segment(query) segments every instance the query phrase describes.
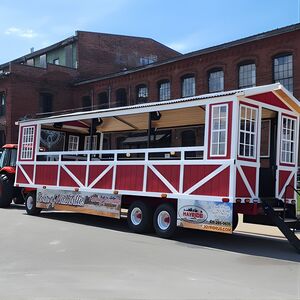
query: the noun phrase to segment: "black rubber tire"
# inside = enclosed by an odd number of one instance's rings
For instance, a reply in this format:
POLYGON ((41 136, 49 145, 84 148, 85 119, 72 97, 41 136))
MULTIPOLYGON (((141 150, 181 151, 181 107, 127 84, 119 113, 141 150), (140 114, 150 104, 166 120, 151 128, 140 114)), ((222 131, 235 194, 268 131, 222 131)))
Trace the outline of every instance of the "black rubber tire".
POLYGON ((134 201, 130 206, 128 210, 127 219, 128 226, 130 230, 136 233, 143 233, 150 232, 152 229, 152 223, 153 211, 151 206, 141 201, 134 201), (136 208, 140 210, 141 212, 141 220, 139 224, 134 223, 133 218, 133 213, 136 208))
POLYGON ((41 211, 43 209, 36 207, 36 192, 31 192, 27 194, 25 198, 25 205, 26 211, 28 215, 38 215, 41 211))
POLYGON ((9 207, 12 200, 13 195, 14 191, 13 182, 6 174, 1 174, 0 177, 0 207, 3 208, 9 207))
POLYGON ((239 220, 238 214, 237 212, 233 212, 233 217, 232 226, 232 230, 233 232, 236 228, 238 224, 239 220))
POLYGON ((155 211, 153 218, 153 225, 156 232, 159 237, 164 238, 170 238, 175 234, 177 227, 177 215, 175 210, 173 206, 169 204, 166 203, 164 204, 159 205, 155 211), (168 227, 166 229, 162 229, 159 224, 158 217, 159 219, 159 214, 164 211, 165 211, 169 214, 170 218, 170 222, 168 227))
MULTIPOLYGON (((15 198, 13 200, 14 203, 17 204, 24 204, 25 202, 25 200, 21 192, 21 188, 17 188, 19 189, 15 192, 15 198)), ((17 189, 16 187, 15 189, 17 189)))

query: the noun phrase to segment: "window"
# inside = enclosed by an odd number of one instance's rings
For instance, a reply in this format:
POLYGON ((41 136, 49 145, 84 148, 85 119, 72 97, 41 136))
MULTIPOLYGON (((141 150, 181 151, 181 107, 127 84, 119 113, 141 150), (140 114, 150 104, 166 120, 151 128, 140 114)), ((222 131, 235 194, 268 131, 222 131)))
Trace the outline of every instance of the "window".
POLYGON ((228 106, 227 104, 225 105, 216 105, 212 106, 211 130, 211 145, 210 152, 211 156, 226 156, 227 134, 227 130, 228 110, 228 106))
POLYGON ((92 105, 91 101, 91 97, 89 96, 86 96, 82 97, 82 110, 87 111, 91 109, 91 105, 92 105))
POLYGON ((239 66, 239 88, 245 88, 252 87, 256 85, 256 65, 253 63, 247 63, 249 64, 244 64, 239 66))
POLYGON ((209 72, 208 78, 209 92, 220 92, 224 90, 224 74, 223 70, 214 70, 209 72))
POLYGON ((256 108, 248 107, 244 105, 240 105, 240 119, 239 142, 239 155, 240 157, 251 158, 255 158, 256 156, 256 144, 257 122, 257 117, 258 113, 256 108))
MULTIPOLYGON (((85 136, 84 146, 84 150, 91 150, 89 149, 91 137, 89 136, 85 136)), ((92 138, 92 150, 97 150, 97 135, 93 135, 92 138)))
POLYGON ((260 157, 263 158, 269 158, 270 156, 271 130, 271 120, 262 120, 261 123, 261 138, 260 153, 260 157))
POLYGON ((79 143, 79 136, 70 135, 69 137, 68 144, 68 151, 78 151, 79 143))
POLYGON ((295 161, 295 133, 296 127, 295 120, 284 116, 282 118, 281 143, 281 162, 284 163, 294 163, 295 161))
POLYGON ((195 94, 195 77, 192 75, 187 75, 182 78, 182 97, 187 97, 194 96, 195 94))
POLYGON ((116 106, 119 107, 126 106, 127 104, 127 95, 126 90, 125 88, 121 88, 116 91, 116 106))
POLYGON ((6 112, 6 96, 4 92, 1 93, 0 91, 0 116, 4 116, 6 112))
POLYGON ((100 109, 104 109, 109 108, 109 101, 108 97, 107 92, 103 92, 98 94, 98 108, 100 109))
POLYGON ((293 92, 293 56, 291 55, 284 55, 274 58, 273 62, 274 78, 274 82, 279 82, 283 85, 291 92, 293 92))
POLYGON ((157 56, 155 55, 149 55, 151 56, 141 57, 140 60, 140 65, 147 65, 153 63, 157 61, 157 56))
POLYGON ((23 127, 22 130, 22 138, 21 155, 21 159, 24 160, 31 160, 33 157, 34 138, 35 131, 35 127, 33 126, 29 126, 27 127, 23 127))
POLYGON ((53 64, 58 65, 60 64, 59 58, 57 58, 53 60, 53 64))
POLYGON ((30 60, 29 58, 26 62, 26 64, 30 66, 34 66, 34 60, 32 57, 30 60))
POLYGON ((46 68, 47 63, 46 58, 46 54, 44 54, 39 57, 40 61, 40 62, 39 66, 43 68, 46 68))
POLYGON ((137 103, 146 103, 148 99, 148 89, 146 85, 145 84, 141 84, 143 85, 140 85, 136 87, 137 103))
POLYGON ((168 100, 171 98, 171 89, 170 82, 168 81, 162 81, 158 83, 159 100, 161 101, 168 100))
POLYGON ((53 106, 52 108, 53 102, 53 95, 49 93, 41 93, 40 96, 40 112, 44 113, 48 112, 52 112, 53 106))

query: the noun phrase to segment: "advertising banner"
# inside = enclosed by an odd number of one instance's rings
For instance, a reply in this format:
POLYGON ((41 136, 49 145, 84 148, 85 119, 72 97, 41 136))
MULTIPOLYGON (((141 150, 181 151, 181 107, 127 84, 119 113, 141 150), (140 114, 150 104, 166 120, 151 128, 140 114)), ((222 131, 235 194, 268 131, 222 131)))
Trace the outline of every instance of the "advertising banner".
POLYGON ((48 210, 59 210, 74 211, 78 212, 109 217, 114 218, 120 218, 121 204, 121 195, 105 194, 94 193, 84 192, 77 192, 58 190, 54 190, 38 189, 37 192, 36 206, 43 209, 48 210))
POLYGON ((232 203, 196 200, 178 199, 177 226, 181 227, 212 231, 227 233, 232 233, 232 213, 233 207, 232 203))

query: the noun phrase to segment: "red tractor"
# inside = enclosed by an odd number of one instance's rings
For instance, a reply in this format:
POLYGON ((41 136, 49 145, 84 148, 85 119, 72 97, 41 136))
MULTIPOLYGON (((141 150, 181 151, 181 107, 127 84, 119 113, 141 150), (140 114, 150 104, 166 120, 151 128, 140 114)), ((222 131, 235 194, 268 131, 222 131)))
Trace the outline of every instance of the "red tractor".
POLYGON ((2 147, 2 154, 0 160, 0 208, 10 207, 9 206, 13 200, 15 204, 24 204, 24 199, 20 188, 14 187, 15 176, 16 170, 17 148, 17 144, 7 144, 2 147))

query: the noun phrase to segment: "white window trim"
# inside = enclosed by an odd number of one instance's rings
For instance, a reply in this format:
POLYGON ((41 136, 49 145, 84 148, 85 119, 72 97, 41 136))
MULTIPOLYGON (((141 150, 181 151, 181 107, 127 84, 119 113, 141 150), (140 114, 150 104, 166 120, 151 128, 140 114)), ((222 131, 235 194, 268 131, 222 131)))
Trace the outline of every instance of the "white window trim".
POLYGON ((285 115, 282 115, 281 120, 281 132, 280 137, 281 135, 280 142, 280 163, 284 164, 293 165, 295 164, 295 160, 296 152, 295 154, 296 138, 296 119, 289 117, 285 115), (287 119, 294 123, 294 139, 292 140, 283 140, 283 120, 286 119, 287 119), (293 152, 290 153, 293 153, 293 160, 290 162, 282 161, 283 142, 283 141, 285 141, 292 142, 294 146, 293 152))
MULTIPOLYGON (((22 128, 22 142, 20 154, 20 160, 31 160, 33 159, 35 136, 35 126, 25 126, 23 127, 22 128), (32 135, 31 133, 32 138, 33 139, 29 141, 25 141, 25 133, 29 133, 27 132, 30 130, 32 130, 32 135), (25 150, 24 148, 25 144, 30 150, 25 150), (28 156, 25 154, 30 154, 30 156, 26 157, 28 156), (29 148, 30 146, 31 148, 31 149, 29 148)), ((26 135, 28 139, 28 134, 26 135)))
MULTIPOLYGON (((93 135, 92 138, 92 150, 97 150, 97 135, 93 135), (94 146, 95 144, 95 148, 94 146)), ((88 138, 89 140, 90 136, 89 136, 85 136, 84 143, 84 149, 85 151, 89 150, 88 138)))
MULTIPOLYGON (((73 135, 69 135, 68 142, 68 151, 78 151, 79 145, 79 136, 73 135), (75 140, 76 140, 76 149, 74 149, 70 150, 70 139, 73 138, 75 140)), ((75 141, 73 142, 75 145, 75 141)))
MULTIPOLYGON (((225 157, 227 156, 228 140, 228 112, 229 108, 228 104, 219 104, 217 105, 211 105, 211 112, 210 129, 211 127, 210 134, 210 157, 225 157), (225 154, 212 154, 212 148, 213 142, 212 144, 213 136, 213 132, 217 131, 220 132, 220 130, 219 129, 214 131, 213 128, 213 109, 222 107, 225 106, 226 106, 226 116, 225 132, 225 154)), ((222 130, 223 132, 223 129, 222 130)))
MULTIPOLYGON (((241 104, 240 106, 239 115, 239 133, 238 138, 239 136, 238 143, 238 156, 239 158, 250 159, 256 159, 257 147, 257 137, 258 119, 258 108, 241 104), (253 148, 254 146, 253 156, 240 155, 240 140, 241 128, 240 124, 241 120, 241 112, 243 106, 246 109, 251 109, 256 111, 255 129, 254 134, 254 143, 253 148)), ((252 132, 249 132, 245 130, 244 129, 244 133, 248 133, 252 134, 252 132)))

